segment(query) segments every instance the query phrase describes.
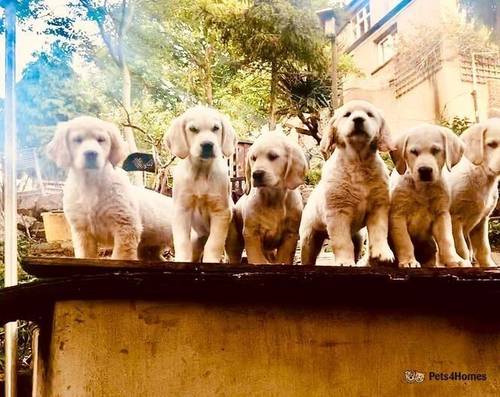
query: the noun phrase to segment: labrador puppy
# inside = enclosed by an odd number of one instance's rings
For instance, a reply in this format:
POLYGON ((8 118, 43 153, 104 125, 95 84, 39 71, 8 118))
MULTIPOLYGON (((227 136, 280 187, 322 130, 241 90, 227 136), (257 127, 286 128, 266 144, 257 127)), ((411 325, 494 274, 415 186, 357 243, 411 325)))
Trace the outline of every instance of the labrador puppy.
POLYGON ((483 123, 476 124, 470 127, 461 137, 465 145, 464 157, 451 171, 449 178, 452 196, 451 211, 454 242, 459 255, 483 267, 495 267, 488 238, 488 226, 489 216, 495 208, 498 200, 498 184, 500 173, 500 118, 492 118, 483 123))
POLYGON ((229 157, 235 152, 236 140, 234 131, 229 120, 215 109, 199 106, 188 110, 173 121, 164 141, 172 153, 182 160, 175 168, 173 174, 173 192, 174 208, 173 225, 175 260, 181 262, 199 261, 208 262, 219 262, 223 260, 225 243, 232 214, 232 200, 230 196, 231 187, 227 162, 224 157, 229 157))
POLYGON ((378 262, 392 262, 394 257, 387 240, 388 228, 389 197, 388 174, 386 167, 377 151, 388 151, 391 147, 389 133, 385 120, 378 109, 368 102, 356 100, 347 103, 336 111, 329 123, 329 127, 322 137, 320 147, 327 160, 323 168, 320 182, 313 191, 304 209, 300 229, 301 253, 302 264, 307 265, 315 264, 318 255, 326 238, 330 238, 336 265, 353 266, 359 258, 363 239, 359 231, 367 225, 369 241, 369 258, 378 262))
POLYGON ((230 263, 240 263, 242 252, 245 247, 249 263, 256 264, 278 263, 287 264, 293 264, 298 237, 298 233, 303 206, 301 196, 296 188, 303 183, 308 169, 307 161, 302 149, 283 134, 271 132, 260 136, 252 145, 247 155, 246 164, 246 194, 236 203, 233 213, 233 219, 227 241, 226 248, 230 263))
POLYGON ((98 246, 113 247, 112 259, 163 259, 162 253, 172 246, 171 214, 173 209, 172 199, 155 192, 131 184, 126 173, 115 166, 125 157, 125 143, 117 127, 112 124, 93 117, 81 116, 67 122, 59 123, 54 137, 47 147, 47 154, 60 167, 69 170, 64 188, 63 205, 65 215, 70 225, 76 258, 93 258, 98 256, 98 246))
POLYGON ((436 125, 424 124, 410 130, 396 139, 395 150, 391 151, 391 156, 396 167, 391 176, 390 238, 400 267, 436 266, 436 253, 440 264, 448 267, 467 266, 468 262, 457 254, 453 240, 450 212, 450 191, 444 175, 445 169, 449 170, 460 161, 465 146, 451 130, 436 125))

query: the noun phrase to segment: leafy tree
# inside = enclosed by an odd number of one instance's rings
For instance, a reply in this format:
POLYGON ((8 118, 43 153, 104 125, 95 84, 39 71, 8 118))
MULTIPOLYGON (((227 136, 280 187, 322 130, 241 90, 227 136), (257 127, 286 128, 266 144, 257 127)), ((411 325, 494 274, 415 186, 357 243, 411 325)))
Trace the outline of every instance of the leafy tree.
POLYGON ((304 67, 308 69, 317 70, 325 69, 326 61, 323 55, 324 40, 317 21, 310 9, 300 8, 301 2, 294 3, 284 0, 263 0, 252 2, 247 8, 237 9, 223 18, 213 15, 212 23, 216 24, 224 31, 223 38, 237 49, 247 64, 257 72, 264 70, 268 71, 270 75, 269 88, 269 125, 271 130, 275 129, 276 123, 278 94, 279 74, 291 67, 304 67))
POLYGON ((494 38, 500 41, 500 6, 498 0, 460 0, 460 3, 470 17, 492 29, 494 38))

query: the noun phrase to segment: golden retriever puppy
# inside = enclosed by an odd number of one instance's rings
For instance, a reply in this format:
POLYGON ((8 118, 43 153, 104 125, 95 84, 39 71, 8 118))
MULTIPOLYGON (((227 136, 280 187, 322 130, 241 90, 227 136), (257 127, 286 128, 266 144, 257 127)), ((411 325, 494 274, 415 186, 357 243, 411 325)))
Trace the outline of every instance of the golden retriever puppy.
POLYGON ((225 242, 232 214, 232 201, 230 195, 231 187, 227 162, 224 158, 232 155, 235 151, 236 139, 232 126, 226 117, 212 108, 198 106, 188 110, 173 121, 164 141, 174 155, 182 159, 173 171, 173 192, 174 208, 173 225, 175 260, 182 262, 190 261, 217 262, 223 260, 225 242))
POLYGON ((298 233, 303 205, 300 193, 295 189, 304 182, 304 178, 308 168, 308 164, 302 149, 283 134, 271 132, 259 137, 252 145, 247 155, 246 164, 246 194, 236 203, 233 213, 233 217, 226 245, 226 250, 230 263, 240 263, 243 247, 247 254, 248 262, 254 264, 278 263, 293 264, 298 237, 298 233))
POLYGON ((454 242, 459 255, 483 267, 492 267, 497 266, 492 258, 488 235, 488 225, 489 217, 496 206, 498 199, 498 182, 500 174, 500 118, 492 118, 483 123, 476 124, 470 127, 461 137, 465 144, 464 158, 450 171, 449 180, 452 194, 451 211, 454 242))
POLYGON ((125 143, 115 125, 93 117, 83 116, 59 124, 54 137, 47 147, 47 154, 61 168, 69 169, 64 188, 63 205, 65 215, 70 225, 76 258, 92 258, 98 256, 98 246, 113 247, 112 259, 163 259, 163 252, 172 246, 171 216, 173 208, 172 199, 155 192, 131 184, 126 173, 115 166, 125 157, 125 143))
POLYGON ((436 252, 439 259, 439 263, 448 267, 467 266, 468 262, 457 254, 453 240, 450 212, 450 191, 444 173, 444 168, 449 170, 460 161, 464 149, 463 142, 449 129, 434 125, 424 124, 410 130, 396 140, 396 149, 390 153, 396 167, 391 176, 390 238, 400 267, 436 266, 436 252))
POLYGON ((300 229, 301 253, 302 265, 314 265, 325 238, 330 239, 336 265, 353 266, 359 258, 363 239, 359 231, 367 225, 369 244, 369 258, 381 262, 392 262, 394 257, 387 240, 388 228, 389 197, 388 174, 386 167, 377 151, 388 151, 390 147, 389 132, 384 119, 379 110, 368 102, 356 100, 347 103, 336 111, 329 123, 329 130, 324 133, 320 147, 326 158, 333 152, 324 165, 320 182, 313 191, 304 209, 300 229))

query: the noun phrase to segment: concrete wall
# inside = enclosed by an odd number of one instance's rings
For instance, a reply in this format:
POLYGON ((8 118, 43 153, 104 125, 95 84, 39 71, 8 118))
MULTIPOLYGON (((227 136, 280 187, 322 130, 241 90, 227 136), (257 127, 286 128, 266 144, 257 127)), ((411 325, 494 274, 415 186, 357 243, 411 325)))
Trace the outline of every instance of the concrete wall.
POLYGON ((500 385, 498 374, 498 359, 500 355, 500 324, 492 312, 487 319, 461 313, 439 313, 405 308, 387 309, 265 304, 220 304, 154 301, 67 301, 56 304, 49 352, 44 364, 39 359, 35 380, 36 396, 128 396, 287 396, 452 396, 497 396, 500 385), (428 371, 444 372, 485 373, 488 381, 432 381, 428 379, 428 371), (410 384, 405 381, 404 370, 417 370, 425 373, 426 379, 421 384, 410 384))

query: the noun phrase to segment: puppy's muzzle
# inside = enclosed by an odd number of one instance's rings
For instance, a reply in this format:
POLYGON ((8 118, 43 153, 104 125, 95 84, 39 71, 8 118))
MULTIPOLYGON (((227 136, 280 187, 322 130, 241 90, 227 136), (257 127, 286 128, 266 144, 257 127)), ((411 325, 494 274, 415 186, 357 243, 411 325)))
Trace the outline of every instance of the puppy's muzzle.
POLYGON ((433 181, 433 169, 430 167, 423 166, 418 168, 419 179, 424 182, 429 182, 433 181))
POLYGON ((350 136, 362 135, 366 134, 365 127, 364 122, 365 124, 365 119, 362 117, 357 117, 352 120, 354 125, 354 127, 352 131, 349 135, 350 136))
POLYGON ((84 151, 85 168, 90 169, 96 169, 98 168, 97 163, 98 153, 94 151, 86 151, 85 153, 84 151))
POLYGON ((214 144, 211 142, 203 142, 200 144, 201 148, 201 157, 205 159, 211 158, 214 157, 214 144))
POLYGON ((252 177, 254 186, 258 187, 260 186, 264 186, 264 180, 266 172, 262 170, 257 170, 252 173, 252 177))

